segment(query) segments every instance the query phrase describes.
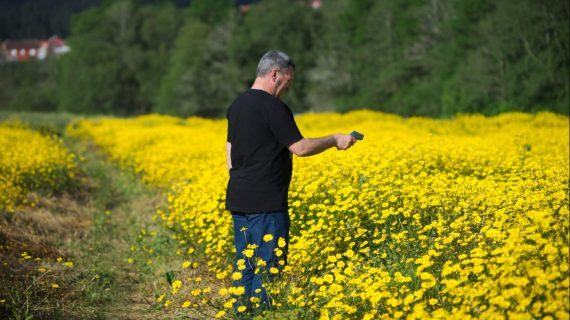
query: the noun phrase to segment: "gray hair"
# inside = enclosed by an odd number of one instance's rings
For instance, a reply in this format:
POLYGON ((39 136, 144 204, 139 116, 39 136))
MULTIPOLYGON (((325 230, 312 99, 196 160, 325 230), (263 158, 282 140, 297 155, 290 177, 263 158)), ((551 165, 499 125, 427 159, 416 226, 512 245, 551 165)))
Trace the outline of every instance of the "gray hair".
POLYGON ((274 68, 283 69, 291 67, 291 68, 295 69, 295 65, 293 61, 285 52, 277 50, 271 50, 264 54, 258 63, 256 75, 258 77, 264 76, 274 68))

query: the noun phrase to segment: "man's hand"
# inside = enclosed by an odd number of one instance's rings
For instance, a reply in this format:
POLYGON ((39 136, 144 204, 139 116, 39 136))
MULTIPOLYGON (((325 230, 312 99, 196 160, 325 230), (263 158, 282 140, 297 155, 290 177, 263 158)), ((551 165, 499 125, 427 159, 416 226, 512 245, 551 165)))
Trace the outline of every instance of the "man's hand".
POLYGON ((352 146, 356 141, 356 138, 349 134, 338 134, 334 135, 336 143, 336 148, 339 150, 346 150, 352 146))

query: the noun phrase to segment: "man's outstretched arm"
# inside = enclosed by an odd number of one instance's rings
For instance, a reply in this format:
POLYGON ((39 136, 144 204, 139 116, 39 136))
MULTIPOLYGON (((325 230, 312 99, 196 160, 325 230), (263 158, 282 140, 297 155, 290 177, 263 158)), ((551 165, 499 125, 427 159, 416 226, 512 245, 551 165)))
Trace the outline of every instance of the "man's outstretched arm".
POLYGON ((350 135, 344 134, 334 134, 325 137, 319 138, 304 138, 294 143, 289 146, 289 150, 296 155, 302 157, 306 156, 310 156, 318 154, 332 147, 336 146, 338 150, 346 150, 356 142, 356 139, 350 135))
POLYGON ((226 155, 227 160, 227 164, 228 170, 232 168, 231 157, 231 144, 232 143, 228 142, 226 144, 227 157, 226 155))

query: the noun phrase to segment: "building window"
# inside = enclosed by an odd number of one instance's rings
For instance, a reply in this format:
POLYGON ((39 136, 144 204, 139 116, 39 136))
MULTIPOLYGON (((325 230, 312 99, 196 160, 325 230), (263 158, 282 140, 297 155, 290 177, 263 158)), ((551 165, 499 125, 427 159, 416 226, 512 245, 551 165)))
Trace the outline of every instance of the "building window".
POLYGON ((21 49, 20 51, 20 55, 22 56, 25 55, 26 51, 25 49, 21 49))
POLYGON ((33 48, 29 50, 30 57, 31 56, 35 56, 36 54, 36 49, 33 48))
POLYGON ((11 51, 11 55, 15 57, 16 55, 17 57, 17 50, 16 49, 12 49, 11 51))

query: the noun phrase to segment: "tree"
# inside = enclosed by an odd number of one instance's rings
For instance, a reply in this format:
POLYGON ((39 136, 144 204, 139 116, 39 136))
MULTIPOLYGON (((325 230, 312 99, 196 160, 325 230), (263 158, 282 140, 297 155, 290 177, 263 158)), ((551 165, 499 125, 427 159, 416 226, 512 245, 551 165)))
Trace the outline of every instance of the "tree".
POLYGON ((318 32, 316 15, 314 11, 286 0, 274 0, 270 1, 264 1, 253 7, 245 16, 236 33, 230 40, 228 49, 232 58, 231 62, 240 67, 239 84, 243 89, 252 84, 255 78, 256 67, 263 54, 270 50, 279 49, 289 54, 296 64, 296 71, 294 83, 285 98, 293 111, 297 112, 307 110, 310 106, 306 103, 308 79, 308 71, 312 69, 314 65, 313 43, 318 32))
POLYGON ((72 35, 69 40, 72 51, 62 57, 59 70, 59 88, 60 108, 66 111, 92 113, 115 113, 123 115, 147 113, 151 111, 159 85, 159 80, 164 72, 164 64, 168 59, 180 22, 177 10, 170 4, 140 6, 133 2, 125 0, 116 2, 112 1, 101 7, 88 10, 75 16, 72 22, 72 35))
POLYGON ((228 91, 227 84, 229 80, 229 94, 233 94, 231 80, 223 77, 225 71, 235 69, 230 63, 226 63, 227 57, 225 48, 229 35, 227 31, 232 25, 232 16, 229 11, 231 7, 227 1, 219 0, 215 1, 194 1, 185 14, 185 21, 175 42, 168 67, 161 81, 156 101, 156 106, 153 110, 161 113, 188 116, 193 114, 210 115, 220 115, 225 106, 220 103, 225 102, 223 93, 228 91), (225 89, 217 89, 221 87, 225 89))

